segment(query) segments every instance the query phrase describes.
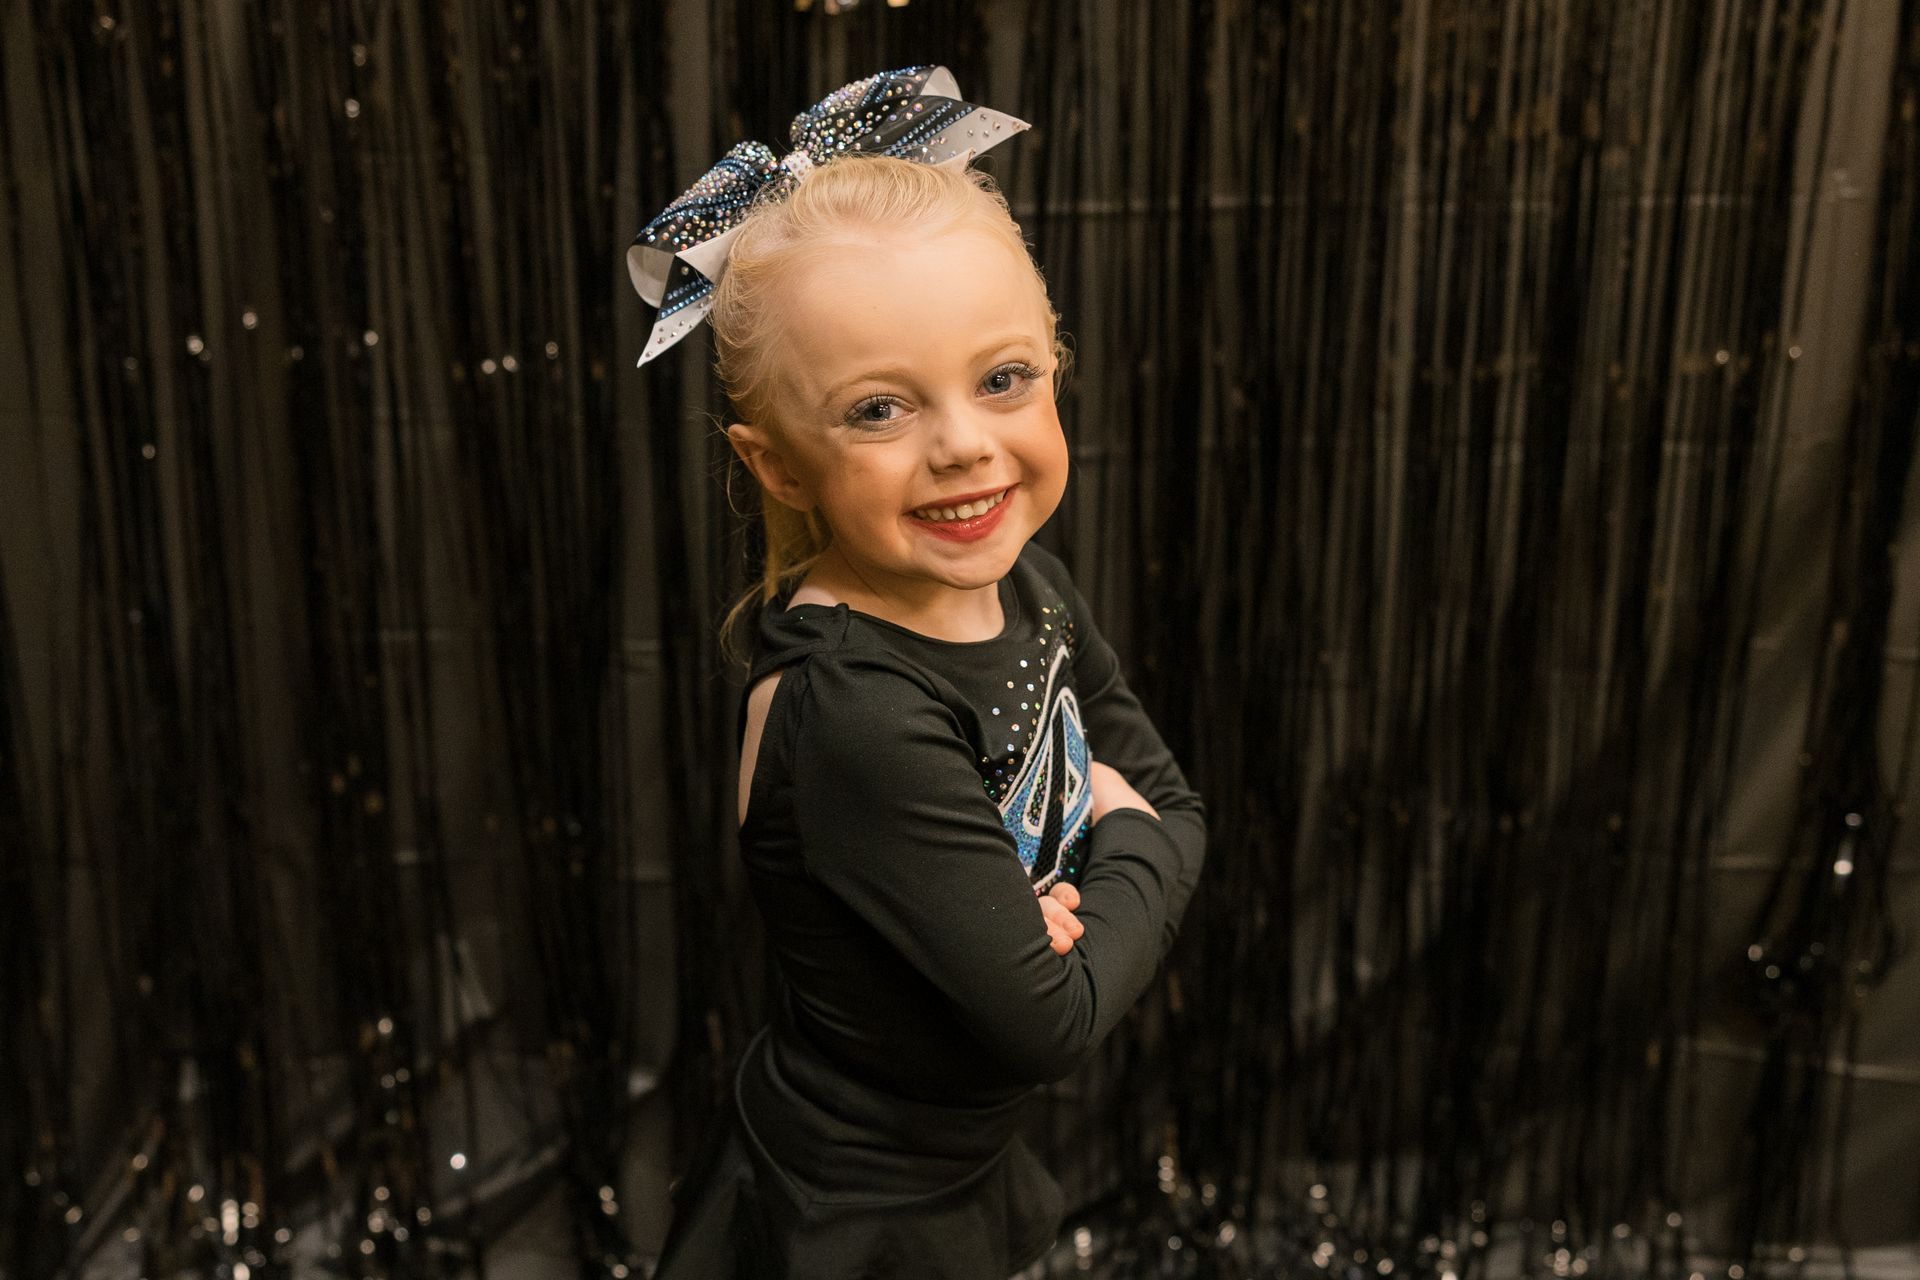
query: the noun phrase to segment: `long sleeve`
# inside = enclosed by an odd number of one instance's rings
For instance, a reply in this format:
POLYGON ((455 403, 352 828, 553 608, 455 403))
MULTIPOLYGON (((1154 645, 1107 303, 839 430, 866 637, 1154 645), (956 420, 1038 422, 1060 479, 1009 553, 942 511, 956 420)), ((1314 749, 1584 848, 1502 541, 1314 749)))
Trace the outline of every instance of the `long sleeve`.
POLYGON ((1094 854, 1080 883, 1082 935, 1064 956, 1052 950, 1039 902, 993 800, 986 794, 968 738, 955 714, 923 680, 875 650, 842 650, 809 659, 793 709, 789 744, 795 812, 807 873, 846 904, 951 1001, 961 1021, 1010 1071, 1039 1083, 1065 1078, 1102 1042, 1157 973, 1168 901, 1178 881, 1182 852, 1160 822, 1140 811, 1105 816, 1093 831, 1094 854))
MULTIPOLYGON (((1160 823, 1179 851, 1178 866, 1168 891, 1161 956, 1173 946, 1188 903, 1200 877, 1207 850, 1207 815, 1203 800, 1192 786, 1124 677, 1118 657, 1101 632, 1088 605, 1058 557, 1035 545, 1038 560, 1049 570, 1070 608, 1077 638, 1073 662, 1076 686, 1092 759, 1116 769, 1158 812, 1160 823)), ((1105 852, 1096 840, 1089 865, 1096 866, 1105 852)))

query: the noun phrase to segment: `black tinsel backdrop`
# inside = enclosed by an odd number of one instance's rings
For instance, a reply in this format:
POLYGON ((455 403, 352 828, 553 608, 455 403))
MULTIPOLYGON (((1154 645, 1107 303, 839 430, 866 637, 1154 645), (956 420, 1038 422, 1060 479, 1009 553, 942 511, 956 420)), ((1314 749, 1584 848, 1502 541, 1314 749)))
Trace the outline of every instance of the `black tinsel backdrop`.
POLYGON ((1212 863, 1166 977, 1087 1072, 1049 1091, 1033 1137, 1077 1204, 1050 1271, 1117 1276, 1920 1275, 1919 845, 1907 816, 1920 726, 1920 331, 1920 7, 1883 0, 1128 1, 647 2, 20 0, 0 7, 0 1276, 644 1276, 666 1224, 668 1188, 712 1119, 771 981, 731 845, 734 677, 716 649, 717 617, 751 570, 755 533, 731 508, 704 330, 645 371, 633 367, 650 319, 621 258, 636 227, 741 137, 780 143, 791 114, 849 78, 914 62, 945 62, 968 94, 1038 126, 993 156, 1078 346, 1064 414, 1076 472, 1046 541, 1066 556, 1215 817, 1212 863))

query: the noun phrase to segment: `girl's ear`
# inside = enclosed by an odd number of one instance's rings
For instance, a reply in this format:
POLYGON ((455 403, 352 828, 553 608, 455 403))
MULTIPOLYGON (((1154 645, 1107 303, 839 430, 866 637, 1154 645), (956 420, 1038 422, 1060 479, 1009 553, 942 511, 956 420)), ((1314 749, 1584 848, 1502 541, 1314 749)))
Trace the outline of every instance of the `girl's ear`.
POLYGON ((755 424, 737 423, 726 428, 731 446, 767 492, 783 504, 802 512, 812 509, 816 503, 808 487, 793 470, 786 456, 770 433, 755 424))

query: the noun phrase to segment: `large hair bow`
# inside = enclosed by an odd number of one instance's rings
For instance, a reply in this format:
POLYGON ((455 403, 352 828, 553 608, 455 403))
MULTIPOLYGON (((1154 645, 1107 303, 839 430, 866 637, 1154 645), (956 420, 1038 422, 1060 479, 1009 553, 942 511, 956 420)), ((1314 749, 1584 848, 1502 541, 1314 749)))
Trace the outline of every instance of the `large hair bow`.
POLYGON ((785 198, 810 169, 848 151, 883 154, 933 164, 965 164, 974 155, 1029 127, 1025 121, 960 100, 957 84, 945 66, 924 65, 884 72, 850 83, 795 117, 790 130, 792 151, 778 159, 766 144, 742 141, 640 231, 628 249, 627 262, 635 289, 659 313, 638 364, 643 365, 685 336, 710 311, 712 290, 724 273, 729 243, 754 207, 785 198))

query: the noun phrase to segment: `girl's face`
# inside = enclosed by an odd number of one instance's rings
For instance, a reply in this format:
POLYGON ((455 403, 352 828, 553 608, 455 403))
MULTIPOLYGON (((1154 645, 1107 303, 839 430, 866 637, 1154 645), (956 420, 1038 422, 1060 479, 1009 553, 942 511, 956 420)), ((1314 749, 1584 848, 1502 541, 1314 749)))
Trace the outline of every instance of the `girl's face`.
POLYGON ((869 590, 911 602, 928 603, 942 586, 971 590, 996 583, 1009 571, 1021 548, 1056 509, 1067 481, 1068 453, 1056 410, 1045 298, 1025 257, 980 229, 958 227, 932 235, 881 234, 862 242, 824 244, 794 269, 781 304, 778 431, 744 425, 733 428, 735 445, 775 497, 798 510, 816 508, 832 531, 834 552, 869 590), (938 520, 969 504, 984 517, 938 520))

